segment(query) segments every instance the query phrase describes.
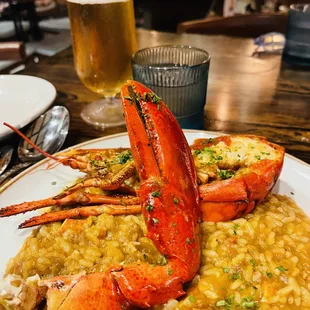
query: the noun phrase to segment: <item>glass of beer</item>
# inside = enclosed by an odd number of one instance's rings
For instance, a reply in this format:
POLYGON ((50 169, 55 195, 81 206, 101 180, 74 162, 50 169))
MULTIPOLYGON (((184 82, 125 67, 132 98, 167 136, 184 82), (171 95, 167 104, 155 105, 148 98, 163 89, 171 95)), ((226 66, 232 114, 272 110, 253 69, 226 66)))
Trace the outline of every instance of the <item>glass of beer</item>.
POLYGON ((124 124, 124 119, 120 99, 114 98, 119 92, 122 84, 132 77, 131 64, 131 57, 136 49, 136 39, 133 0, 68 0, 68 10, 70 19, 75 67, 78 77, 85 86, 92 91, 104 97, 104 99, 94 102, 89 105, 82 110, 81 115, 84 121, 97 127, 106 128, 124 124))

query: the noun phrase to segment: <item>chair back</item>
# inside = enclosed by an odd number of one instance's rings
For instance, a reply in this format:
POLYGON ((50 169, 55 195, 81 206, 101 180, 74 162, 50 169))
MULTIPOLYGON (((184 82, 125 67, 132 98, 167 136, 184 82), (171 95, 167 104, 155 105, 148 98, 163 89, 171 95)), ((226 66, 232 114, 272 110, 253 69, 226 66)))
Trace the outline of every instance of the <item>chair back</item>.
POLYGON ((22 42, 1 42, 0 45, 0 60, 14 60, 21 61, 25 59, 26 57, 24 43, 22 42))
POLYGON ((209 18, 199 20, 183 22, 178 25, 177 32, 180 33, 194 33, 212 35, 224 35, 242 37, 256 37, 269 32, 278 32, 285 33, 289 16, 282 14, 253 14, 251 15, 241 15, 229 17, 209 18))

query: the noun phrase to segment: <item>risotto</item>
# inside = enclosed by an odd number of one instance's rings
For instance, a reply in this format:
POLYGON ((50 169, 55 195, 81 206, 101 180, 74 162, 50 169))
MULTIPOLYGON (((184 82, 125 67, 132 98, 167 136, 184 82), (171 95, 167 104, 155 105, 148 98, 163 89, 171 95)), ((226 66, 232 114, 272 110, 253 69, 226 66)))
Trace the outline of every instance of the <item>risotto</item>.
POLYGON ((289 198, 277 195, 271 195, 252 213, 243 218, 228 222, 212 223, 206 222, 201 225, 202 235, 202 262, 200 272, 193 282, 192 288, 188 292, 186 298, 180 302, 171 300, 164 309, 256 309, 265 310, 270 309, 274 310, 283 309, 310 309, 310 220, 298 206, 289 198))
MULTIPOLYGON (((202 244, 202 257, 200 272, 192 282, 185 298, 180 301, 171 300, 163 307, 156 307, 160 309, 245 309, 310 309, 310 220, 292 200, 284 196, 270 195, 255 211, 244 218, 228 222, 212 223, 206 222, 201 224, 202 244)), ((57 223, 46 225, 34 231, 16 257, 9 262, 6 273, 19 275, 24 278, 36 275, 46 278, 56 275, 76 274, 82 271, 90 272, 104 271, 113 264, 118 263, 126 264, 138 261, 147 261, 153 264, 165 264, 165 259, 156 249, 151 241, 145 237, 146 227, 142 216, 118 216, 103 215, 82 220, 66 220, 63 224, 57 223)))
POLYGON ((109 266, 121 263, 126 264, 138 261, 147 261, 153 264, 160 264, 165 262, 165 258, 159 253, 151 240, 145 237, 146 231, 146 226, 142 216, 115 216, 104 214, 97 217, 90 217, 85 220, 76 220, 68 219, 63 224, 59 223, 55 223, 42 226, 33 232, 31 237, 27 239, 18 255, 10 261, 5 274, 16 274, 25 279, 29 277, 37 274, 42 278, 47 278, 58 275, 76 274, 83 271, 88 273, 105 271, 109 266))

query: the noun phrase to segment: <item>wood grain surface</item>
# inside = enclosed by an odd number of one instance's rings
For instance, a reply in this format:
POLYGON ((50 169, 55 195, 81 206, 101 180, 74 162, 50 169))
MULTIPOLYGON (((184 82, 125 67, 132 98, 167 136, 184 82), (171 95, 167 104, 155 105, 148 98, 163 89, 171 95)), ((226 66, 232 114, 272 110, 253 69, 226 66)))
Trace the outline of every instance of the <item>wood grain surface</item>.
MULTIPOLYGON (((167 44, 192 45, 208 51, 211 55, 211 65, 210 69, 206 104, 204 114, 204 129, 214 131, 233 134, 237 133, 262 135, 274 142, 283 145, 289 153, 305 161, 310 163, 310 70, 303 68, 296 68, 281 61, 281 55, 262 54, 254 56, 255 46, 252 39, 233 38, 222 36, 209 36, 186 34, 181 35, 142 30, 137 30, 138 48, 167 44)), ((99 98, 97 95, 87 90, 78 79, 74 68, 72 50, 68 49, 55 56, 45 59, 39 63, 28 67, 20 73, 41 77, 50 81, 57 88, 57 97, 54 104, 65 105, 71 112, 71 122, 70 131, 64 147, 70 146, 83 141, 102 136, 126 131, 125 126, 108 129, 103 132, 84 123, 80 117, 80 111, 87 104, 99 98)))

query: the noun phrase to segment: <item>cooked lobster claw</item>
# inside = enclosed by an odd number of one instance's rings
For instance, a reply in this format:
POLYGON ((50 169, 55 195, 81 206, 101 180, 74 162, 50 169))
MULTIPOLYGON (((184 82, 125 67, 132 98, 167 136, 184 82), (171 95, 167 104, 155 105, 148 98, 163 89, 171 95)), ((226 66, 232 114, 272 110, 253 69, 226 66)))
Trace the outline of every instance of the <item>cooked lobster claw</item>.
POLYGON ((187 141, 175 118, 163 102, 150 89, 134 81, 130 81, 122 87, 122 92, 124 112, 133 156, 140 178, 141 186, 138 192, 143 213, 148 229, 148 236, 159 250, 167 259, 167 265, 154 268, 148 264, 144 264, 127 267, 121 271, 113 273, 125 297, 132 303, 141 307, 146 307, 165 302, 172 298, 177 298, 183 294, 182 284, 192 279, 198 271, 200 259, 200 244, 198 235, 199 197, 195 168, 187 141))

